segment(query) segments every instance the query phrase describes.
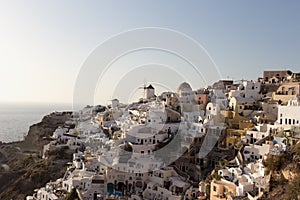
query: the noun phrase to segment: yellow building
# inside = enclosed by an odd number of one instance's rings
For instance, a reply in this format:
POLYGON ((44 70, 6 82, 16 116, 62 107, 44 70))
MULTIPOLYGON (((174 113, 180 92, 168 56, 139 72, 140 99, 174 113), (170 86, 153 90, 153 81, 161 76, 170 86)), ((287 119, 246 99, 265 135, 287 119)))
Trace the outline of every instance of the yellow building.
POLYGON ((229 128, 238 129, 242 129, 248 126, 252 123, 249 119, 238 114, 237 112, 231 111, 225 110, 227 111, 221 111, 221 116, 222 114, 225 118, 225 122, 228 124, 229 128), (250 121, 250 124, 249 123, 250 121))
POLYGON ((237 143, 241 141, 241 137, 243 134, 244 136, 246 132, 245 130, 231 129, 227 129, 226 131, 226 135, 225 139, 221 144, 222 147, 228 148, 235 145, 237 143))
POLYGON ((224 140, 220 143, 220 146, 227 148, 231 146, 233 146, 237 143, 241 141, 241 136, 245 135, 247 130, 253 127, 254 127, 254 125, 252 121, 245 117, 241 116, 237 113, 233 111, 223 111, 222 115, 225 116, 225 120, 227 124, 228 128, 226 130, 226 136, 224 140))

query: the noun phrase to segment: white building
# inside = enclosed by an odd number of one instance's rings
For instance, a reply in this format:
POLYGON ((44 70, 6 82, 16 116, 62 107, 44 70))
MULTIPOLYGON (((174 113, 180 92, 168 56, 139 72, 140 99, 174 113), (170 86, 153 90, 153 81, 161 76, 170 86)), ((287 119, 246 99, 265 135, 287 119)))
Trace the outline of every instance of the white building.
POLYGON ((300 125, 300 101, 299 96, 294 96, 293 98, 289 100, 287 106, 279 106, 278 109, 278 118, 277 122, 282 125, 300 125))
POLYGON ((248 192, 253 191, 254 187, 254 183, 251 176, 247 174, 244 174, 242 169, 233 167, 234 168, 227 168, 219 170, 218 169, 218 174, 223 178, 235 184, 236 184, 236 196, 242 196, 246 194, 246 192, 248 192))
POLYGON ((60 189, 59 186, 61 182, 61 179, 58 179, 58 180, 54 182, 50 182, 46 183, 46 186, 36 190, 35 189, 36 193, 32 196, 28 196, 27 195, 26 200, 63 200, 65 195, 65 192, 60 189))
POLYGON ((220 89, 213 89, 211 92, 211 102, 218 105, 220 109, 224 110, 225 109, 227 108, 228 104, 228 100, 224 93, 224 91, 220 89))
POLYGON ((268 136, 269 136, 271 129, 272 131, 272 126, 270 126, 267 124, 261 124, 263 125, 258 125, 251 129, 246 131, 246 135, 244 136, 242 136, 242 141, 245 143, 249 144, 253 144, 263 139, 268 136))
POLYGON ((80 190, 85 191, 89 190, 92 185, 92 180, 95 174, 95 172, 90 172, 86 171, 83 167, 83 169, 76 169, 72 171, 67 171, 63 177, 62 186, 63 189, 69 192, 74 188, 78 188, 80 190))
POLYGON ((231 90, 229 93, 229 98, 233 97, 242 98, 251 98, 257 100, 261 99, 261 94, 259 94, 261 87, 261 83, 259 82, 251 81, 248 81, 244 82, 238 86, 237 90, 231 90))
POLYGON ((211 115, 215 116, 220 114, 220 106, 219 104, 210 102, 210 103, 207 104, 206 109, 206 116, 210 116, 211 115))
POLYGON ((196 104, 195 99, 195 92, 194 92, 189 84, 185 82, 184 82, 180 84, 177 90, 178 96, 179 94, 178 100, 180 104, 181 108, 181 110, 186 112, 190 112, 198 108, 195 107, 196 104))
POLYGON ((143 198, 146 199, 152 199, 173 200, 180 200, 184 191, 191 185, 185 181, 180 177, 172 167, 165 167, 160 169, 149 173, 149 181, 146 188, 143 192, 143 198))
POLYGON ((134 127, 126 133, 126 141, 131 143, 132 145, 133 151, 137 153, 148 153, 152 152, 157 144, 164 141, 168 139, 168 135, 166 131, 162 131, 147 126, 142 125, 134 127))
POLYGON ((67 133, 68 128, 67 130, 67 128, 58 127, 53 133, 52 138, 59 139, 57 138, 61 137, 66 133, 67 133))
POLYGON ((113 99, 112 102, 111 106, 113 110, 114 109, 117 109, 119 106, 119 100, 117 99, 113 99))
POLYGON ((247 146, 244 147, 243 156, 244 156, 244 160, 249 162, 253 162, 259 159, 262 159, 266 157, 272 147, 272 142, 270 141, 266 141, 268 142, 261 144, 263 145, 257 145, 255 144, 247 146))
POLYGON ((165 107, 164 103, 153 103, 149 109, 149 110, 146 115, 147 121, 146 123, 151 123, 162 124, 166 122, 167 118, 166 112, 165 111, 165 107))

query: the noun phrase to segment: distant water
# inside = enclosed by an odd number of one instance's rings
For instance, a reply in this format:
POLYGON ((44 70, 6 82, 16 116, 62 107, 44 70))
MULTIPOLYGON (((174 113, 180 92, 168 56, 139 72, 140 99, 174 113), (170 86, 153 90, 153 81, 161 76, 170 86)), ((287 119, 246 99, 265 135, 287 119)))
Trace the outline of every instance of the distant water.
POLYGON ((30 126, 41 121, 44 116, 54 111, 70 111, 72 108, 72 106, 68 104, 57 105, 45 104, 0 104, 0 141, 5 142, 11 142, 23 140, 25 135, 27 135, 30 126))

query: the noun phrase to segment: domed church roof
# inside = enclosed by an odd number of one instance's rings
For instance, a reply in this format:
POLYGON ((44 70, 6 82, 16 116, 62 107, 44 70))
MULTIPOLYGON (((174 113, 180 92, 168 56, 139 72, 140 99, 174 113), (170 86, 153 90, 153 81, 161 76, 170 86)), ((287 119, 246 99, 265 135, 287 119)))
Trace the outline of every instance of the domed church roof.
POLYGON ((192 91, 192 89, 190 85, 186 82, 184 82, 180 84, 177 90, 178 94, 179 93, 182 91, 192 91))

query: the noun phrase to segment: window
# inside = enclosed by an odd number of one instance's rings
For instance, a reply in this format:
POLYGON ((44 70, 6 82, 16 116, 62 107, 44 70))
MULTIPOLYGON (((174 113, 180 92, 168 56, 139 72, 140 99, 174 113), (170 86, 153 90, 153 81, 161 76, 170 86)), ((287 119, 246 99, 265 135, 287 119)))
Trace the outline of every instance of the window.
POLYGON ((216 186, 213 186, 213 191, 216 192, 216 186))

